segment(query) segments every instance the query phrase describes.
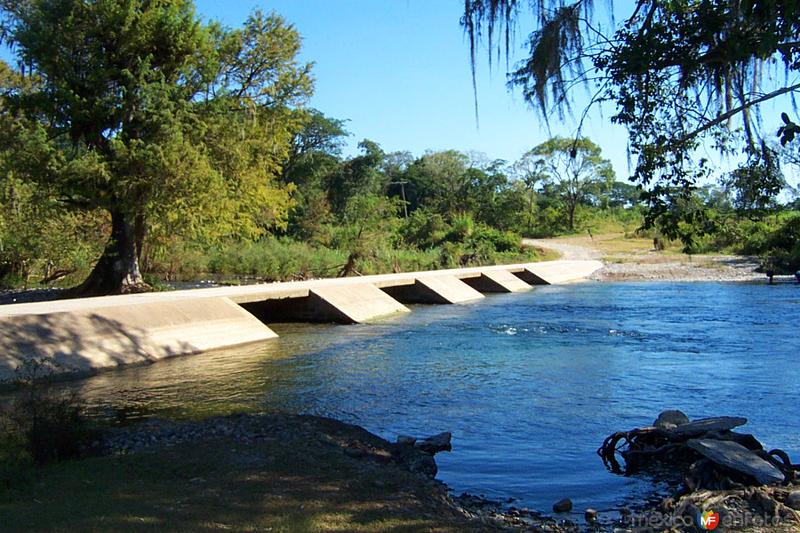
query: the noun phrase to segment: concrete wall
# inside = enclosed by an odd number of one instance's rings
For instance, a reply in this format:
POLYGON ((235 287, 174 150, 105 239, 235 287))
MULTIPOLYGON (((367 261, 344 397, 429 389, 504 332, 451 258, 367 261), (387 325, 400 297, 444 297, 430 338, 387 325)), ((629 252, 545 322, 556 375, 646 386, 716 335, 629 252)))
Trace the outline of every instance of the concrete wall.
POLYGON ((483 294, 479 292, 463 281, 452 275, 442 275, 435 277, 428 277, 414 280, 414 284, 405 284, 382 288, 385 292, 397 300, 403 303, 434 304, 455 304, 478 300, 484 298, 483 294))
POLYGON ((155 293, 0 306, 0 382, 13 380, 15 370, 23 361, 36 358, 47 361, 58 372, 83 374, 124 365, 152 362, 167 357, 269 339, 276 336, 266 324, 291 321, 362 323, 409 311, 401 302, 452 304, 478 300, 484 292, 516 292, 529 289, 535 283, 561 283, 585 277, 603 265, 595 261, 556 261, 550 262, 357 277, 155 293))
POLYGON ((52 313, 0 315, 0 382, 14 378, 14 369, 26 359, 36 358, 47 361, 55 373, 70 373, 85 374, 101 369, 132 364, 153 362, 166 357, 199 352, 227 345, 234 345, 266 340, 278 336, 262 322, 227 298, 217 297, 127 305, 120 299, 121 305, 96 308, 77 308, 71 311, 60 311, 52 313))
POLYGON ((523 269, 515 273, 519 278, 528 283, 533 285, 540 284, 561 284, 581 280, 586 278, 599 269, 603 268, 603 263, 599 261, 572 261, 564 260, 529 264, 523 269))

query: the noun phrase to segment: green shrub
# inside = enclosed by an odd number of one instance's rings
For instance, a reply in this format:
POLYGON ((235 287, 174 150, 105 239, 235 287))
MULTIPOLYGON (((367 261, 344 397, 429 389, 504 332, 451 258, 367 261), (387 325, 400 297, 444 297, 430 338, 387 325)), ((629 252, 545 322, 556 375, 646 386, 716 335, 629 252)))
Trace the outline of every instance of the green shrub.
POLYGON ((519 251, 521 246, 521 235, 508 231, 501 231, 488 226, 480 225, 472 235, 472 240, 478 243, 485 243, 491 246, 494 251, 501 252, 519 251))
POLYGON ((407 244, 422 249, 426 249, 438 246, 446 237, 451 228, 445 221, 441 214, 430 212, 424 209, 417 209, 404 219, 399 229, 399 233, 402 239, 407 244))
POLYGON ((39 465, 81 456, 89 447, 97 435, 96 429, 83 414, 83 399, 76 393, 55 393, 46 383, 51 367, 43 360, 34 359, 23 364, 18 370, 14 385, 18 387, 15 397, 0 408, 0 425, 3 435, 0 454, 16 461, 18 465, 9 467, 10 472, 17 472, 25 469, 30 460, 39 465))

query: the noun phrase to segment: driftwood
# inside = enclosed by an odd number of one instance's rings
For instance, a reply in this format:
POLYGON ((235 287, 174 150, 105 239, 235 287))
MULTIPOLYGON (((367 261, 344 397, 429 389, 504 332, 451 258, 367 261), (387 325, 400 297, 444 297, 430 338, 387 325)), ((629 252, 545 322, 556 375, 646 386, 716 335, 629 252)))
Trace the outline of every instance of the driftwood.
POLYGON ((746 448, 734 442, 710 439, 692 439, 687 442, 687 446, 704 456, 713 462, 736 471, 752 476, 760 484, 765 485, 782 483, 786 477, 777 467, 746 448))
POLYGON ((746 418, 734 417, 720 417, 700 419, 691 421, 678 411, 669 411, 661 414, 652 426, 615 433, 607 437, 597 452, 612 472, 620 474, 631 474, 649 465, 660 464, 681 468, 684 474, 684 486, 688 492, 703 489, 717 490, 739 488, 745 486, 770 485, 786 483, 793 481, 800 466, 793 464, 786 453, 781 450, 765 451, 762 444, 752 435, 731 431, 747 422, 746 418), (619 463, 618 456, 623 459, 624 467, 619 463))

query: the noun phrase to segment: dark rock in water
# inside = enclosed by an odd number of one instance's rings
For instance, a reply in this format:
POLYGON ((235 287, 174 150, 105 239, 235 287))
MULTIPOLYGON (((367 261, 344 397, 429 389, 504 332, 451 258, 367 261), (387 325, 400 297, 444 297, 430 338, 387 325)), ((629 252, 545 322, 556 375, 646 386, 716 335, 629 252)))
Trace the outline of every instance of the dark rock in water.
POLYGON ((598 518, 598 511, 592 508, 587 508, 584 516, 587 523, 592 524, 596 522, 598 518))
POLYGON ((767 484, 782 483, 786 477, 776 467, 743 446, 731 441, 725 441, 705 439, 694 439, 686 442, 689 447, 715 463, 735 471, 751 476, 760 484, 767 484))
POLYGON ((689 418, 680 410, 666 410, 661 412, 657 418, 653 423, 653 426, 660 429, 669 430, 675 429, 676 427, 690 422, 689 418))
POLYGON ((715 432, 726 431, 746 424, 748 419, 741 417, 716 417, 712 418, 699 419, 685 424, 680 425, 668 432, 672 438, 689 438, 703 435, 710 432, 715 432))
POLYGON ((796 510, 800 510, 800 491, 793 491, 786 497, 785 505, 791 508, 796 510))
POLYGON ((442 451, 448 451, 452 450, 451 441, 452 436, 450 432, 444 432, 416 442, 414 446, 418 449, 432 455, 442 451))
POLYGON ((553 504, 553 511, 557 513, 562 513, 571 511, 573 507, 573 503, 569 498, 565 498, 553 504))
POLYGON ((415 437, 406 435, 399 435, 396 440, 396 443, 400 445, 414 446, 417 440, 415 437))

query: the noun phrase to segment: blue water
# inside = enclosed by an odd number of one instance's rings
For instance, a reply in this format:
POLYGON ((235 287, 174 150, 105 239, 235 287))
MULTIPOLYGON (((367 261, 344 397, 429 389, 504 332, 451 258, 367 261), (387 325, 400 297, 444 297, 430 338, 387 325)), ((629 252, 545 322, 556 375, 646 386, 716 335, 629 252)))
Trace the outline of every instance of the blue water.
POLYGON ((679 408, 692 417, 738 415, 749 417, 747 428, 767 446, 783 448, 800 462, 800 339, 800 287, 789 284, 775 286, 713 283, 589 283, 569 286, 537 288, 529 293, 488 297, 474 304, 453 306, 415 306, 411 314, 375 325, 340 326, 275 325, 282 338, 259 345, 170 360, 155 365, 106 373, 68 386, 82 389, 95 412, 110 416, 183 416, 243 409, 280 409, 330 416, 358 424, 389 439, 398 434, 424 435, 446 430, 453 431, 453 452, 437 455, 441 478, 457 492, 464 491, 499 499, 516 498, 516 505, 546 510, 561 497, 572 497, 578 511, 586 507, 609 508, 635 501, 659 487, 649 478, 624 478, 607 472, 594 451, 611 432, 649 424, 662 409, 679 408))

